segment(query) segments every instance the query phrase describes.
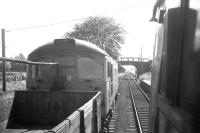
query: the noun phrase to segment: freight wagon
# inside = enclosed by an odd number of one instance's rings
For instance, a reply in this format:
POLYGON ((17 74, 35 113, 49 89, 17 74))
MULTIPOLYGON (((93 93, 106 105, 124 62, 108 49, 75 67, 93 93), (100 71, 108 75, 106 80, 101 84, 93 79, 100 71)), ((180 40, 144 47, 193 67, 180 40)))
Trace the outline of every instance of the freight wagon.
POLYGON ((96 133, 101 131, 101 96, 100 92, 92 92, 70 91, 16 91, 7 126, 8 129, 2 132, 9 133, 49 133, 87 133, 92 132, 96 133))

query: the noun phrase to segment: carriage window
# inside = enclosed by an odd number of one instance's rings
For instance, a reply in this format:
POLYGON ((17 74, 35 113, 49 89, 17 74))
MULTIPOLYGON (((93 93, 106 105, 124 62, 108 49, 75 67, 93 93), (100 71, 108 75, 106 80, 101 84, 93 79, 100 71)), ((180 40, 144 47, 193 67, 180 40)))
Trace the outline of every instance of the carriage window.
POLYGON ((39 66, 33 65, 29 65, 28 72, 28 77, 33 79, 37 77, 39 68, 37 67, 39 66))
POLYGON ((32 79, 34 79, 38 77, 42 78, 46 78, 46 79, 50 77, 55 77, 56 75, 56 71, 55 67, 43 65, 29 65, 28 70, 28 77, 32 79))
POLYGON ((103 78, 103 65, 99 64, 95 59, 93 59, 86 57, 80 57, 78 60, 78 74, 79 78, 83 79, 92 78, 103 78))
POLYGON ((31 78, 31 65, 28 65, 27 70, 27 78, 31 78))
POLYGON ((75 66, 75 57, 73 56, 68 56, 64 57, 57 57, 56 60, 59 64, 61 66, 66 66, 71 67, 75 66))
POLYGON ((110 96, 113 95, 113 65, 109 62, 107 62, 107 71, 108 77, 112 78, 111 79, 110 90, 110 96))
POLYGON ((107 62, 107 67, 108 73, 108 77, 112 77, 112 73, 113 65, 109 62, 107 62))

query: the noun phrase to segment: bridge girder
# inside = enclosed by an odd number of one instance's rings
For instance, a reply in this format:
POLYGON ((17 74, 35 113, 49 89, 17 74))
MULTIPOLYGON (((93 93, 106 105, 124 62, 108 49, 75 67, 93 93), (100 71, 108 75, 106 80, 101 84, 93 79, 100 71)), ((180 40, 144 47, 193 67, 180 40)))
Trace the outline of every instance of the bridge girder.
POLYGON ((148 58, 144 58, 132 57, 121 57, 118 61, 119 65, 134 65, 137 69, 137 75, 139 75, 145 72, 147 72, 151 70, 151 65, 152 61, 148 58))

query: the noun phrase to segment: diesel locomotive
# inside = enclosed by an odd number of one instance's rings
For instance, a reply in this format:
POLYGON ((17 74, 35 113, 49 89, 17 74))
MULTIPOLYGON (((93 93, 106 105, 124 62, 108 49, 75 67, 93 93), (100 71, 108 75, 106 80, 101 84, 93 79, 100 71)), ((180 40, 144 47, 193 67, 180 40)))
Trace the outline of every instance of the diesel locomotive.
MULTIPOLYGON (((44 45, 36 49, 29 54, 28 59, 31 62, 37 62, 35 63, 28 63, 27 77, 26 81, 27 91, 22 91, 16 92, 12 107, 7 126, 10 129, 28 129, 28 132, 52 132, 60 133, 65 132, 81 132, 86 133, 106 132, 108 129, 108 124, 112 114, 112 109, 114 109, 116 104, 118 87, 118 63, 104 51, 95 45, 88 42, 76 39, 57 39, 52 42, 44 45), (45 62, 46 64, 54 62, 54 65, 42 65, 38 62, 45 62)), ((16 130, 20 132, 24 130, 16 130)))

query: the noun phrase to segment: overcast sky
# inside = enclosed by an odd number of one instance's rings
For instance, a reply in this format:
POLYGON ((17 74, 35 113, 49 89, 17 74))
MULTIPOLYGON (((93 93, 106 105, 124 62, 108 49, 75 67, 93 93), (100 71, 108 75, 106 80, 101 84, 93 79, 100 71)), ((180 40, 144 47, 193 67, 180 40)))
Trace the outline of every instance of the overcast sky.
POLYGON ((72 28, 76 23, 80 23, 86 18, 90 16, 95 16, 97 15, 102 16, 113 17, 117 23, 121 23, 121 24, 125 29, 127 31, 125 43, 122 47, 121 52, 122 56, 129 56, 133 57, 139 56, 140 49, 143 48, 143 57, 147 57, 152 58, 154 40, 155 28, 155 23, 150 23, 149 20, 151 16, 152 12, 153 5, 156 0, 70 0, 5 0, 0 0, 0 28, 6 29, 6 50, 6 57, 13 57, 19 54, 19 53, 23 53, 26 57, 30 52, 39 46, 51 41, 57 38, 62 38, 65 32, 72 30, 72 28), (39 28, 35 27, 39 26, 39 28))

